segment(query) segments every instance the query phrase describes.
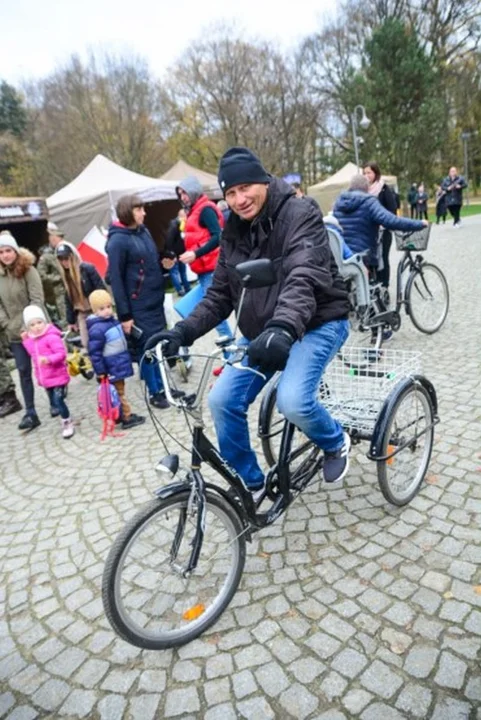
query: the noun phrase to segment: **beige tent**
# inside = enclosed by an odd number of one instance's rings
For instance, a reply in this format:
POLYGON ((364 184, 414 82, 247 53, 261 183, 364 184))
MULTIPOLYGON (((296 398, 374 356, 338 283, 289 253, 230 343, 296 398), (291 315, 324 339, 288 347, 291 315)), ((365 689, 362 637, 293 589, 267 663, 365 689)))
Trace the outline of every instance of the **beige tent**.
POLYGON ((66 234, 67 238, 77 245, 94 226, 106 226, 111 222, 116 202, 121 196, 136 193, 145 201, 147 213, 146 223, 158 244, 162 245, 163 239, 169 220, 175 216, 179 207, 178 199, 175 190, 175 182, 145 176, 122 167, 102 155, 97 155, 75 179, 46 200, 52 218, 66 234))
MULTIPOLYGON (((358 168, 354 163, 350 162, 327 179, 308 188, 308 194, 318 201, 324 214, 326 214, 331 210, 338 195, 349 186, 352 176, 359 172, 358 168)), ((383 178, 388 185, 397 188, 397 177, 383 174, 383 178)))
POLYGON ((190 165, 181 159, 176 162, 168 171, 161 176, 161 180, 166 180, 178 182, 189 176, 195 176, 201 184, 205 192, 210 198, 217 199, 222 198, 222 193, 218 184, 216 175, 207 172, 196 168, 190 165))

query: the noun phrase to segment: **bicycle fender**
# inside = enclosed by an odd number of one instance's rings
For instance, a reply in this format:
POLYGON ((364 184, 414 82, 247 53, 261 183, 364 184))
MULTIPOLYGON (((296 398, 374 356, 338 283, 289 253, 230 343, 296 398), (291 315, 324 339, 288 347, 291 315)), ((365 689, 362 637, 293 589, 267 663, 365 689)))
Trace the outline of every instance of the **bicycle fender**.
POLYGON ((434 419, 439 419, 437 414, 438 408, 437 397, 434 387, 431 382, 421 375, 416 375, 404 379, 399 383, 387 397, 379 414, 372 434, 370 447, 367 456, 370 459, 376 461, 381 454, 381 447, 384 435, 385 435, 389 418, 395 404, 398 400, 401 394, 409 387, 417 384, 422 386, 427 392, 432 404, 434 419))
POLYGON ((164 486, 162 486, 154 490, 154 495, 160 499, 165 499, 174 495, 190 489, 189 483, 182 481, 177 481, 164 486))

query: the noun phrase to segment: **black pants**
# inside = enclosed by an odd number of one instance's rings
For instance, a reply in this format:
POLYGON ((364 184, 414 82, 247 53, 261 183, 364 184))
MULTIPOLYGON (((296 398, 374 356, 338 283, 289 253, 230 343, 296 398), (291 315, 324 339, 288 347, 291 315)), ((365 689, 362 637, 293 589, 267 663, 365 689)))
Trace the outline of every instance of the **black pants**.
POLYGON ((35 412, 34 401, 34 387, 32 377, 32 370, 31 359, 21 342, 12 342, 10 347, 15 360, 16 366, 19 373, 21 389, 27 413, 31 414, 35 412))
POLYGON ((417 211, 417 205, 415 204, 411 204, 410 207, 410 215, 411 219, 414 219, 416 217, 417 211))
POLYGON ((449 205, 448 208, 452 216, 454 221, 454 225, 458 224, 460 221, 460 215, 461 207, 460 203, 455 205, 449 205))
POLYGON ((388 230, 384 230, 382 237, 382 258, 384 266, 382 270, 377 270, 377 281, 381 283, 384 288, 388 288, 390 280, 390 274, 389 255, 392 242, 392 233, 388 230))

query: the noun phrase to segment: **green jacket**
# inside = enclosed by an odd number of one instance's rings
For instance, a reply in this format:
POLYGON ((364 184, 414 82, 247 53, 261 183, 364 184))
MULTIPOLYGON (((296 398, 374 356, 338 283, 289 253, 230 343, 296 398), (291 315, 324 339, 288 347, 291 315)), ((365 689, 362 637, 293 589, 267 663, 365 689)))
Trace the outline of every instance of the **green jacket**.
POLYGON ((52 286, 57 285, 61 286, 63 289, 63 284, 57 260, 53 251, 47 248, 41 255, 37 264, 37 270, 43 282, 52 286))
POLYGON ((34 266, 35 256, 25 248, 20 248, 18 257, 12 268, 8 268, 0 262, 0 329, 5 331, 9 342, 17 342, 21 340, 20 334, 23 327, 23 311, 27 305, 34 304, 44 308, 44 296, 41 279, 34 266))

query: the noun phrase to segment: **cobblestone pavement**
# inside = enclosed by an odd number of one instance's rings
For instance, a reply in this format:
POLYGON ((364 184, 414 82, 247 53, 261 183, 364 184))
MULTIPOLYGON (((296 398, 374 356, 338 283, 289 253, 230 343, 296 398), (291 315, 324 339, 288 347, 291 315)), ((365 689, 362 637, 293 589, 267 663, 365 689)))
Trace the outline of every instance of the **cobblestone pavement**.
MULTIPOLYGON (((244 575, 233 602, 212 632, 178 651, 141 651, 115 637, 103 614, 99 588, 106 554, 123 522, 148 499, 158 483, 152 466, 163 453, 151 424, 101 443, 95 408, 95 385, 78 378, 71 385, 68 401, 76 417, 84 416, 73 440, 62 441, 56 421, 49 419, 44 393, 38 392, 41 428, 25 437, 16 430, 19 414, 1 421, 2 477, 0 492, 0 716, 15 720, 39 718, 203 718, 210 720, 289 718, 396 720, 400 718, 429 718, 433 720, 481 720, 481 678, 478 659, 481 642, 481 446, 480 442, 481 274, 480 251, 481 217, 466 220, 461 230, 433 228, 429 257, 443 266, 451 287, 452 306, 444 330, 433 336, 420 335, 407 319, 391 346, 422 349, 425 371, 438 390, 442 423, 436 429, 436 441, 428 480, 417 498, 403 510, 388 505, 378 489, 374 465, 366 460, 362 444, 353 453, 352 469, 343 488, 329 493, 315 484, 277 524, 260 533, 250 547, 244 575)), ((178 438, 187 438, 182 418, 172 410, 162 411, 178 438)), ((128 385, 136 410, 141 410, 141 389, 135 380, 128 385)))

